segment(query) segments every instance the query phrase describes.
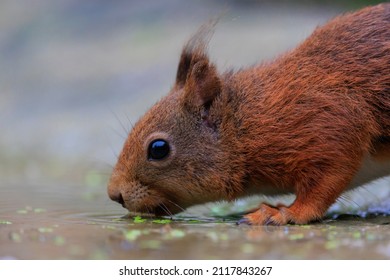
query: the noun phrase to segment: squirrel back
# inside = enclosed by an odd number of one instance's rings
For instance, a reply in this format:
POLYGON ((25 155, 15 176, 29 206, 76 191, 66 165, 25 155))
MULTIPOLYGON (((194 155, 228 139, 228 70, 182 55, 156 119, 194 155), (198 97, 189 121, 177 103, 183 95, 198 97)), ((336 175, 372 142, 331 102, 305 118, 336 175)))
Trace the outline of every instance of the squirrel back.
MULTIPOLYGON (((245 143, 253 145, 252 162, 256 162, 254 173, 267 177, 276 183, 281 181, 281 174, 291 175, 296 178, 294 170, 310 170, 304 165, 327 165, 336 170, 344 171, 346 165, 361 165, 362 157, 370 155, 375 158, 390 156, 389 146, 390 142, 390 4, 384 4, 371 8, 367 8, 355 13, 340 16, 322 27, 316 29, 310 37, 294 50, 270 63, 256 66, 242 71, 233 76, 231 83, 235 93, 242 95, 238 100, 246 100, 238 105, 237 112, 242 112, 241 118, 250 118, 243 127, 253 140, 245 143), (336 159, 337 163, 330 163, 336 159), (340 156, 346 157, 343 161, 340 156)), ((284 183, 291 185, 290 179, 284 183)))

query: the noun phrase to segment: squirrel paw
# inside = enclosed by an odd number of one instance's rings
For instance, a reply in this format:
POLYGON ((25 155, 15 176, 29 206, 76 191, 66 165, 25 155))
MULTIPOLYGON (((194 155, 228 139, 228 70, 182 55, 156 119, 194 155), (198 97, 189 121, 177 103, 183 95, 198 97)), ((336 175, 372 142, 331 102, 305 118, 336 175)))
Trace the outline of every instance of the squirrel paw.
POLYGON ((275 207, 263 203, 258 210, 244 216, 237 224, 262 225, 285 225, 289 223, 299 224, 303 224, 308 222, 309 220, 302 217, 298 213, 294 213, 290 208, 283 205, 279 204, 275 207))

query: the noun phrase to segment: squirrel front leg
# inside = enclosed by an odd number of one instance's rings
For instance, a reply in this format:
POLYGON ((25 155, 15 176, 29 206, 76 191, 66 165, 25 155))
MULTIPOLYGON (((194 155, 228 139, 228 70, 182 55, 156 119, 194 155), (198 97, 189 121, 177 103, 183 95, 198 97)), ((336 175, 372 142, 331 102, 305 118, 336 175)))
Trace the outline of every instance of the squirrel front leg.
MULTIPOLYGON (((309 222, 321 219, 325 214, 328 209, 346 189, 353 175, 347 175, 351 172, 345 172, 348 174, 332 173, 324 175, 315 184, 310 186, 308 182, 301 182, 296 188, 296 200, 288 207, 280 204, 275 207, 265 203, 261 204, 259 209, 246 215, 237 223, 241 224, 262 225, 284 225, 289 223, 298 224, 305 224, 309 222)), ((310 184, 313 184, 312 179, 310 184)))

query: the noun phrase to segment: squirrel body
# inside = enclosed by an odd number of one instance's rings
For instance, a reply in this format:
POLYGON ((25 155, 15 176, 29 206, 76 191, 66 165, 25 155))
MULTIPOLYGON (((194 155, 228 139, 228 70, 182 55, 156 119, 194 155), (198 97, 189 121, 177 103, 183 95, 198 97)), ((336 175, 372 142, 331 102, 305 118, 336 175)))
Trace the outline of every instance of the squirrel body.
POLYGON ((292 193, 296 195, 296 199, 290 206, 261 204, 257 210, 246 215, 241 222, 256 225, 269 224, 282 225, 288 223, 301 224, 320 219, 343 192, 373 180, 390 174, 390 4, 382 4, 337 17, 315 31, 298 47, 274 60, 236 71, 230 71, 219 74, 215 65, 210 62, 206 50, 211 33, 207 26, 201 27, 197 34, 185 45, 180 58, 175 84, 170 92, 158 102, 137 122, 125 143, 109 182, 108 191, 110 198, 120 203, 130 211, 167 215, 175 214, 194 204, 222 200, 231 200, 253 194, 263 194, 270 195, 292 193))

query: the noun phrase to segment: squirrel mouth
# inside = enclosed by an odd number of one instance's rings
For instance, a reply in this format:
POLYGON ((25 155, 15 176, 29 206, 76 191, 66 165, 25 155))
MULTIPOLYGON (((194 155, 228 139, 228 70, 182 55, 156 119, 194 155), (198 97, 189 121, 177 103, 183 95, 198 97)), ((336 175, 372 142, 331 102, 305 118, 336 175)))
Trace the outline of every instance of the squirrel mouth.
POLYGON ((182 211, 184 211, 178 207, 170 207, 165 203, 160 203, 153 207, 150 207, 141 209, 137 209, 136 213, 137 212, 142 214, 153 215, 151 216, 161 217, 168 216, 172 216, 182 211))
POLYGON ((139 215, 147 217, 170 217, 184 210, 181 210, 175 211, 175 209, 169 209, 165 204, 157 205, 155 208, 151 209, 152 208, 136 209, 130 208, 130 209, 125 206, 125 203, 121 205, 128 210, 130 215, 139 215))
POLYGON ((157 206, 153 209, 153 214, 156 216, 171 216, 175 214, 176 213, 172 213, 171 210, 170 210, 163 204, 161 204, 157 206))
POLYGON ((128 210, 129 212, 149 215, 162 216, 172 216, 180 212, 184 211, 184 207, 176 203, 177 199, 172 195, 167 194, 150 187, 138 183, 133 185, 127 186, 120 188, 113 184, 110 185, 108 190, 110 198, 120 204, 124 208, 128 210))
POLYGON ((184 209, 179 206, 175 203, 169 201, 167 202, 159 202, 154 205, 146 205, 142 207, 134 207, 134 205, 130 205, 124 201, 121 204, 123 208, 125 208, 131 213, 139 214, 144 215, 148 215, 160 217, 167 216, 172 216, 180 212, 184 211, 184 209))

